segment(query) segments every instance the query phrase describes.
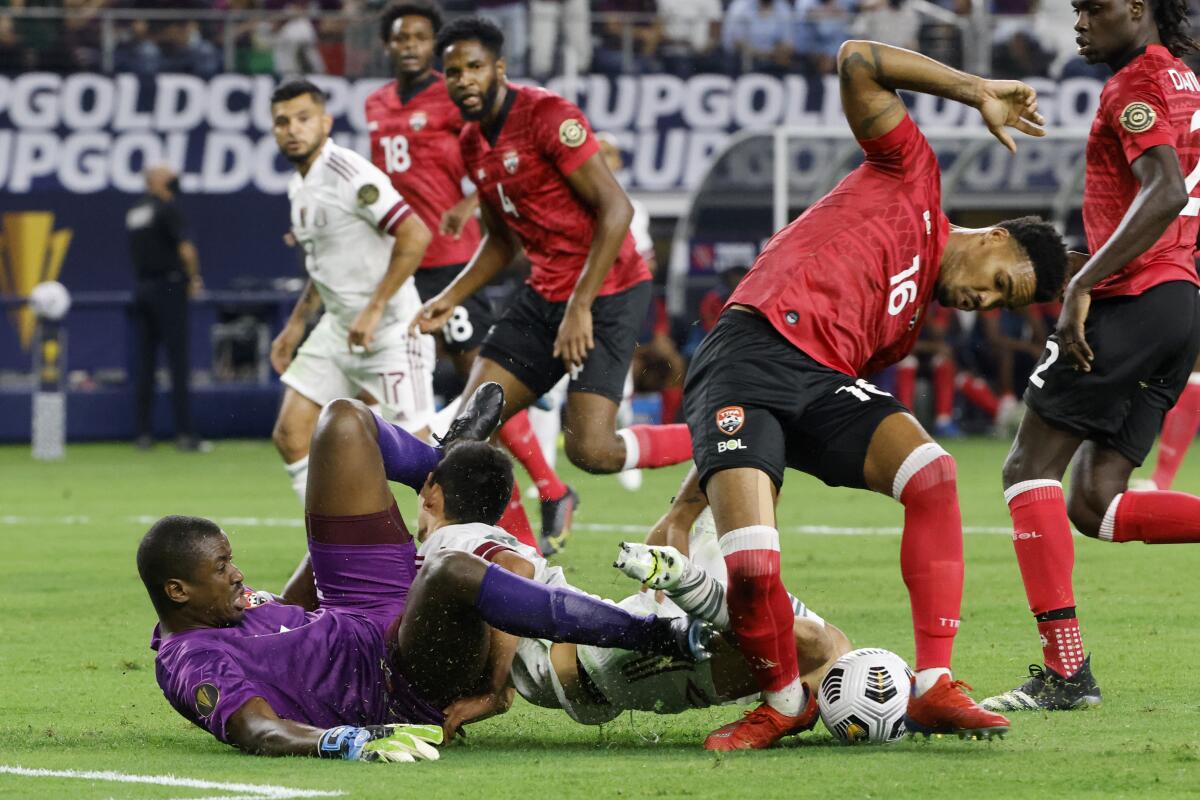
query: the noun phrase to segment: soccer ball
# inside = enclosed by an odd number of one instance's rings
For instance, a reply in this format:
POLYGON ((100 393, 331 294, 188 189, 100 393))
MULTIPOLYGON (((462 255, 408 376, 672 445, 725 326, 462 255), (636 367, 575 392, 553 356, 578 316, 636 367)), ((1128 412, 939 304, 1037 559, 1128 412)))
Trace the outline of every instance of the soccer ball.
POLYGON ((905 731, 904 718, 911 689, 912 673, 904 660, 892 652, 877 648, 863 648, 845 654, 834 663, 821 682, 818 694, 820 714, 825 725, 834 736, 844 743, 891 743, 902 737, 905 731))
POLYGON ((56 281, 47 281, 36 285, 30 293, 28 302, 30 306, 38 317, 53 321, 61 320, 69 310, 71 303, 71 298, 69 292, 64 285, 56 281))

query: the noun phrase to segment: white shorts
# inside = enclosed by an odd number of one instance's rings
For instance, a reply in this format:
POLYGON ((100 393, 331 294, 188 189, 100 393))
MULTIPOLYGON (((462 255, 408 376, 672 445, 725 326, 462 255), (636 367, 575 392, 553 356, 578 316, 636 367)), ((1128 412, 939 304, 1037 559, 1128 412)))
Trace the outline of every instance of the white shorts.
POLYGON ((432 382, 436 356, 433 338, 427 335, 410 336, 404 324, 393 324, 377 332, 370 350, 360 353, 350 353, 346 332, 326 313, 300 348, 280 380, 301 395, 322 406, 338 398, 357 397, 364 389, 380 404, 383 417, 412 432, 426 426, 434 411, 432 382))

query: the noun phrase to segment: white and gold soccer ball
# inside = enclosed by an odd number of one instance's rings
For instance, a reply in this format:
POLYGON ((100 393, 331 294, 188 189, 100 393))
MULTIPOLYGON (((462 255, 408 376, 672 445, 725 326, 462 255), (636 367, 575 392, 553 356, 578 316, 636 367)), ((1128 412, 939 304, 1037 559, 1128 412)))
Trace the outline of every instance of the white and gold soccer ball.
POLYGON ((834 663, 820 683, 818 700, 822 721, 832 734, 843 743, 891 743, 901 738, 905 731, 904 718, 911 691, 912 673, 905 661, 895 653, 879 648, 862 648, 845 654, 834 663))

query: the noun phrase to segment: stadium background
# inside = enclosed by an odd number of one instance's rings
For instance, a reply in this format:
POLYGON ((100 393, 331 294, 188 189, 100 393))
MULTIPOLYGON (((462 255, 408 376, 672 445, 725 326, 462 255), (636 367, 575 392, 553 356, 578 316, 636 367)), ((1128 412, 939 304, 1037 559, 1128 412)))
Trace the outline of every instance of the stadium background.
MULTIPOLYGON (((33 317, 19 302, 39 280, 59 278, 76 297, 67 325, 68 427, 71 440, 131 437, 131 331, 126 310, 133 279, 123 222, 149 164, 168 162, 182 174, 182 206, 198 248, 207 290, 194 305, 191 340, 197 432, 208 437, 267 435, 281 391, 264 355, 303 280, 298 255, 285 245, 287 164, 278 156, 269 129, 269 94, 279 75, 310 73, 329 91, 338 141, 368 152, 362 98, 389 76, 376 23, 381 2, 156 2, 11 0, 0 14, 0 288, 8 314, 0 329, 0 441, 29 439, 33 317)), ((750 264, 763 239, 852 168, 858 154, 841 118, 832 66, 838 43, 854 34, 905 45, 986 75, 1026 78, 1038 88, 1054 139, 1022 142, 1015 159, 987 141, 967 108, 921 96, 912 112, 934 141, 946 173, 946 207, 959 224, 986 224, 1007 215, 1041 212, 1078 239, 1083 142, 1103 76, 1074 56, 1067 3, 900 0, 694 3, 646 0, 447 2, 450 15, 478 10, 500 21, 508 31, 510 74, 547 85, 579 102, 596 130, 612 133, 623 152, 622 183, 650 212, 659 266, 657 278, 675 344, 686 356, 702 337, 705 294, 724 291, 718 273, 750 264)), ((163 371, 156 412, 159 433, 171 430, 163 371)), ((967 429, 985 429, 990 420, 959 401, 967 429)), ((1004 323, 1016 336, 1033 339, 1039 332, 1019 317, 1004 323)), ((643 417, 660 414, 654 395, 644 395, 636 408, 643 417)), ((454 383, 444 374, 438 388, 452 393, 454 383)))

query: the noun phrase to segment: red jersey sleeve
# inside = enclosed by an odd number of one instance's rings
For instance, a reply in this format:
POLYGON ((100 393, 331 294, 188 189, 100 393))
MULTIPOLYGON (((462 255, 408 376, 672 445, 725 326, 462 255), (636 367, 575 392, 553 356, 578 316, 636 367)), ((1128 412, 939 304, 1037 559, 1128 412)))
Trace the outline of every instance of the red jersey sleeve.
POLYGON ((583 112, 576 106, 558 95, 547 95, 539 100, 534 112, 536 141, 539 149, 544 156, 555 165, 563 176, 570 175, 589 158, 599 151, 599 144, 583 112))
POLYGON ((1105 98, 1102 112, 1120 142, 1127 161, 1131 164, 1149 148, 1160 145, 1174 146, 1176 137, 1172 129, 1169 105, 1161 84, 1152 73, 1139 74, 1131 80, 1118 83, 1111 95, 1105 98))
POLYGON ((925 156, 930 148, 924 136, 910 116, 906 114, 901 122, 889 132, 878 137, 859 141, 860 146, 866 154, 866 161, 875 167, 904 176, 906 166, 916 158, 925 156))

